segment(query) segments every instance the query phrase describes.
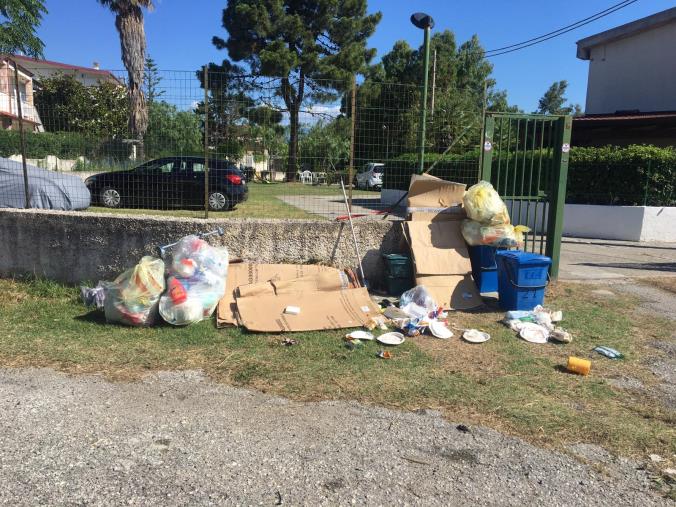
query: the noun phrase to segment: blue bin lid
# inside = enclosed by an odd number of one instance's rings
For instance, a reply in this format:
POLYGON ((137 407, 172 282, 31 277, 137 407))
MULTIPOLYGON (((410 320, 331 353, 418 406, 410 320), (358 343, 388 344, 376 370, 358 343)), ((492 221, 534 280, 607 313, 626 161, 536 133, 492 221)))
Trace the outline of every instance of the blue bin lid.
POLYGON ((551 265, 551 258, 538 254, 515 250, 503 251, 505 250, 496 252, 496 257, 501 257, 505 260, 520 265, 551 265))

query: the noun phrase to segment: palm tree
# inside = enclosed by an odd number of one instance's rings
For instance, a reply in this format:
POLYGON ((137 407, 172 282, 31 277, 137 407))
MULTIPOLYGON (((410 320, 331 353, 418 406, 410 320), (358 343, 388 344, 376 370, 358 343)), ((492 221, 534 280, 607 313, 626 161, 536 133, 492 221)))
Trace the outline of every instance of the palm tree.
POLYGON ((142 148, 143 138, 148 125, 148 114, 145 97, 142 90, 146 51, 146 43, 144 27, 143 8, 150 10, 154 7, 152 0, 97 0, 104 6, 109 8, 116 15, 115 24, 120 37, 121 47, 121 52, 123 63, 128 73, 128 93, 130 106, 129 119, 129 128, 132 136, 139 141, 141 152, 139 156, 143 157, 142 148))

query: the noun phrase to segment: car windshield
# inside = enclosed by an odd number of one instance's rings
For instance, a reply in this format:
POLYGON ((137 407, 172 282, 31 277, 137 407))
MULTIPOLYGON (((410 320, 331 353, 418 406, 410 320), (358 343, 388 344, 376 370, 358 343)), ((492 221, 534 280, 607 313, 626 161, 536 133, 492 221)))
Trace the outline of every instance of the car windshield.
POLYGON ((379 174, 383 173, 384 166, 375 166, 373 169, 373 173, 375 174, 379 174))

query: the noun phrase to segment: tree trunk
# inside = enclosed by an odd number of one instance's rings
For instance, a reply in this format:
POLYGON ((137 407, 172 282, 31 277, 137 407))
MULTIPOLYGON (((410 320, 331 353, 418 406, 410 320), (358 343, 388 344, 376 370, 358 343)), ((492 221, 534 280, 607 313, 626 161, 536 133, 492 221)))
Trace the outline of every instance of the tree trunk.
POLYGON ((287 181, 290 182, 296 181, 298 166, 298 141, 299 119, 299 105, 294 105, 290 111, 290 140, 288 152, 288 156, 286 176, 287 181))

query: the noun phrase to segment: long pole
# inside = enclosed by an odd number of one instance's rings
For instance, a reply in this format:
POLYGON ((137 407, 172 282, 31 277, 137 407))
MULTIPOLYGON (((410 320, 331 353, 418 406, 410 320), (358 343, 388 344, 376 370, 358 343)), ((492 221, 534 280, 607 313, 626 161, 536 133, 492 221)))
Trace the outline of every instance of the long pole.
POLYGON ((349 210, 352 210, 353 187, 354 175, 354 166, 355 144, 356 120, 356 96, 357 90, 356 79, 356 75, 354 75, 352 81, 351 106, 351 131, 350 150, 349 173, 349 178, 348 183, 349 187, 349 210))
POLYGON ((204 186, 205 190, 204 193, 205 219, 207 219, 209 215, 209 152, 208 148, 209 144, 208 138, 209 128, 209 84, 208 67, 206 64, 204 67, 204 154, 205 160, 204 165, 205 169, 204 174, 204 186))
POLYGON ((435 93, 436 73, 437 53, 436 48, 433 52, 432 75, 430 109, 431 117, 434 118, 435 108, 435 93))
POLYGON ((424 169, 425 135, 427 109, 428 93, 429 58, 430 56, 429 46, 430 32, 430 28, 429 26, 424 29, 424 58, 423 81, 423 86, 421 102, 420 122, 418 134, 419 154, 418 174, 422 174, 424 169))
POLYGON ((348 218, 351 230, 356 253, 359 266, 360 273, 365 286, 367 286, 367 284, 363 269, 360 252, 354 228, 352 218, 350 207, 348 203, 347 196, 345 190, 344 183, 341 177, 341 186, 347 213, 348 218))
POLYGON ((25 202, 25 207, 27 210, 30 206, 30 200, 28 180, 26 153, 26 143, 21 100, 20 94, 19 77, 17 62, 13 60, 15 79, 15 88, 20 136, 23 171, 25 202))

